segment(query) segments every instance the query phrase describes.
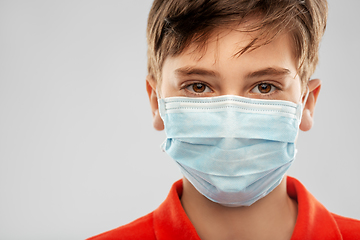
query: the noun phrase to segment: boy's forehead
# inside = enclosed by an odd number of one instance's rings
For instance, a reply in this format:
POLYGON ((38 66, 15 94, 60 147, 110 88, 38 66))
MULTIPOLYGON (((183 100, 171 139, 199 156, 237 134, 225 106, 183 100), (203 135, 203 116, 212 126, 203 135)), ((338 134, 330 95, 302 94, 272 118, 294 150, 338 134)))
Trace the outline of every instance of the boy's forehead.
POLYGON ((244 54, 250 55, 253 52, 259 52, 258 49, 262 49, 263 54, 274 54, 278 52, 290 51, 290 55, 293 57, 295 63, 295 52, 293 46, 293 41, 290 32, 284 32, 278 35, 274 38, 269 37, 271 33, 267 34, 268 37, 259 37, 258 31, 252 32, 248 31, 247 26, 241 25, 234 25, 215 29, 213 30, 206 41, 202 43, 198 43, 195 41, 190 44, 179 54, 171 57, 185 57, 186 59, 190 59, 194 61, 203 61, 205 56, 207 57, 212 56, 214 65, 215 64, 225 57, 231 60, 232 59, 240 58, 244 54), (267 46, 271 44, 271 48, 267 46))
MULTIPOLYGON (((262 46, 269 44, 280 37, 287 36, 292 46, 294 46, 293 40, 290 29, 285 29, 279 33, 276 29, 270 28, 270 26, 261 27, 261 15, 253 15, 249 16, 242 20, 240 24, 233 23, 217 27, 211 31, 209 33, 205 39, 195 34, 190 42, 179 55, 186 54, 190 54, 196 59, 201 59, 210 49, 216 57, 220 54, 219 50, 224 51, 224 48, 220 48, 221 45, 226 45, 231 44, 231 48, 229 45, 226 49, 232 52, 232 57, 240 57, 243 53, 252 51, 262 46)), ((291 48, 295 57, 295 52, 294 48, 291 48)))
POLYGON ((222 29, 215 33, 203 48, 199 48, 196 44, 192 44, 186 49, 180 55, 166 58, 163 67, 163 77, 168 78, 171 76, 178 76, 192 73, 199 74, 199 70, 205 69, 207 73, 213 72, 212 76, 227 76, 231 78, 237 78, 242 76, 246 76, 254 72, 265 69, 275 69, 286 70, 288 74, 294 77, 297 73, 297 65, 291 42, 291 38, 289 33, 283 34, 269 42, 259 43, 264 44, 254 50, 250 49, 239 56, 238 52, 245 48, 249 43, 253 41, 253 35, 246 32, 226 29, 222 29))
POLYGON ((212 51, 215 56, 218 56, 220 53, 220 51, 224 51, 224 46, 227 46, 227 50, 232 52, 232 56, 236 57, 240 51, 241 51, 250 43, 254 40, 254 34, 247 32, 241 31, 241 28, 219 28, 212 31, 208 38, 202 43, 193 42, 186 48, 185 48, 181 54, 186 54, 191 55, 195 58, 199 58, 199 56, 202 56, 212 51))

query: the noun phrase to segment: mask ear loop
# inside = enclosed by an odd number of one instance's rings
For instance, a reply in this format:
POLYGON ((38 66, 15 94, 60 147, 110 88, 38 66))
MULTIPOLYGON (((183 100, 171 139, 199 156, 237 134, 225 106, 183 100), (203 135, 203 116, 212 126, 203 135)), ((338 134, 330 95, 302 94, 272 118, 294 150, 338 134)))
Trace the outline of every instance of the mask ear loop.
POLYGON ((161 99, 161 98, 158 88, 156 90, 156 95, 158 100, 161 99))
POLYGON ((302 110, 304 110, 306 103, 308 99, 309 94, 309 90, 308 86, 306 86, 306 90, 304 102, 302 102, 302 110))

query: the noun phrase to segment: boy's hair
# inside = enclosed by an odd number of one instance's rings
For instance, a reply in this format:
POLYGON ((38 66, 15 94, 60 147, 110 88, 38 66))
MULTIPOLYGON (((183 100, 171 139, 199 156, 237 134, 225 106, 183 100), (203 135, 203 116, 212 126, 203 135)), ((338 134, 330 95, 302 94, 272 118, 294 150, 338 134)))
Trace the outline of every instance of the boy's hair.
POLYGON ((207 42, 217 28, 233 28, 251 18, 256 18, 255 23, 246 25, 245 32, 255 33, 253 40, 236 54, 239 56, 245 52, 253 50, 270 42, 284 31, 289 31, 293 41, 294 53, 298 63, 298 73, 303 84, 307 82, 315 70, 318 60, 319 43, 326 27, 327 13, 327 0, 155 0, 149 13, 147 30, 148 52, 148 74, 157 81, 161 81, 161 70, 166 57, 179 55, 188 47, 193 44, 200 50, 205 50, 207 42))

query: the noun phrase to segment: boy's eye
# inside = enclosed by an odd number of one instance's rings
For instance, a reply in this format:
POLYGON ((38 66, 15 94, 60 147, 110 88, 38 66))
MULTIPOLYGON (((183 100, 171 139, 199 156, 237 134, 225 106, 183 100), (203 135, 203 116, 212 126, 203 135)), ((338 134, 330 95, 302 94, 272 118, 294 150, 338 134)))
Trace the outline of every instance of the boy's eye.
POLYGON ((275 89, 276 91, 276 87, 274 85, 267 83, 263 83, 256 85, 251 91, 251 92, 256 93, 264 94, 268 94, 274 91, 275 89))
POLYGON ((202 83, 194 83, 189 85, 185 88, 191 92, 198 93, 204 93, 211 92, 211 89, 209 87, 202 83))

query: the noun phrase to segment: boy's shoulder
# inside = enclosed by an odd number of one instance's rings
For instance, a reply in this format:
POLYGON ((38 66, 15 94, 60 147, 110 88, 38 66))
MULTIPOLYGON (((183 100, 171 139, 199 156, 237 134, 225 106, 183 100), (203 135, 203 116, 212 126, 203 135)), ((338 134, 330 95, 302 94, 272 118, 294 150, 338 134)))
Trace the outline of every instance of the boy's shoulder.
POLYGON ((100 234, 90 238, 87 240, 116 240, 143 239, 149 240, 156 239, 153 227, 153 212, 152 212, 134 221, 127 224, 106 232, 100 234))
POLYGON ((351 218, 345 217, 332 213, 333 216, 342 235, 343 239, 343 240, 352 239, 360 239, 360 220, 353 219, 351 218))

